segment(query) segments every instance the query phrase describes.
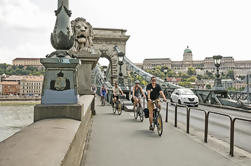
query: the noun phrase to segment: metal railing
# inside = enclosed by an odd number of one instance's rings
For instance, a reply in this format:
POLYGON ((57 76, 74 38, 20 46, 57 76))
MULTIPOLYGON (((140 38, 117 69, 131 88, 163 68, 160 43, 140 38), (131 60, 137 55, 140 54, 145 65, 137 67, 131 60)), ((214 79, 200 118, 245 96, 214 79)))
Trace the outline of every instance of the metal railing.
MULTIPOLYGON (((237 120, 240 121, 250 122, 251 124, 251 119, 240 118, 238 117, 233 118, 233 117, 227 114, 212 111, 208 111, 197 108, 193 108, 185 106, 186 105, 175 104, 174 117, 174 127, 177 127, 178 117, 178 107, 185 107, 186 109, 186 133, 190 134, 190 112, 192 111, 196 111, 203 112, 205 117, 204 122, 205 127, 204 128, 204 142, 207 143, 208 141, 208 130, 210 114, 212 114, 222 116, 229 118, 230 122, 230 149, 229 153, 233 158, 234 154, 234 141, 235 127, 235 123, 237 120)), ((169 107, 167 102, 166 109, 166 117, 165 122, 168 122, 168 117, 169 107)))

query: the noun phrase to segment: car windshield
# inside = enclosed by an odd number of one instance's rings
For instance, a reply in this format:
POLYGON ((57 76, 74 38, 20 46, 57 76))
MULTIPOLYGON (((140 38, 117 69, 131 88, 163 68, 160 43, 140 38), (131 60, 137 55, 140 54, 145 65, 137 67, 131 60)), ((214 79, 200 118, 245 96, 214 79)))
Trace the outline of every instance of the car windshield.
POLYGON ((194 93, 189 89, 183 89, 179 91, 182 93, 180 94, 185 95, 193 95, 194 93))

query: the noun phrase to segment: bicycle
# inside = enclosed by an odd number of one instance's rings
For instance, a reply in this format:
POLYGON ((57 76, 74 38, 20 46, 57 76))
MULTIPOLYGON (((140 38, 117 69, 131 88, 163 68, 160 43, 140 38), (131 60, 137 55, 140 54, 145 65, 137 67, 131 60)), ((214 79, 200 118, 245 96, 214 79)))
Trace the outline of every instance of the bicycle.
POLYGON ((116 102, 112 104, 113 110, 113 112, 115 115, 117 110, 119 116, 120 115, 122 114, 122 106, 121 101, 117 99, 116 102), (115 107, 114 105, 115 104, 115 107))
POLYGON ((153 127, 153 131, 156 125, 157 127, 157 131, 159 136, 161 136, 163 132, 163 125, 162 116, 161 116, 159 108, 156 106, 156 101, 153 101, 154 108, 153 111, 153 125, 152 123, 153 127))
POLYGON ((142 102, 138 103, 137 102, 136 107, 134 111, 134 117, 136 121, 139 115, 140 118, 140 121, 143 122, 144 118, 144 114, 141 103, 142 102))

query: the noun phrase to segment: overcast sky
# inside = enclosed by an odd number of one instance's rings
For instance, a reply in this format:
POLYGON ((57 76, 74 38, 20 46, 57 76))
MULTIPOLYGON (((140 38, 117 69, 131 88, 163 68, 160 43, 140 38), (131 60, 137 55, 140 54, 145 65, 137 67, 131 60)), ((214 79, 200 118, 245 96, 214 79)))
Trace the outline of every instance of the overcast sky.
MULTIPOLYGON (((209 56, 220 54, 224 56, 232 56, 237 60, 251 60, 251 0, 147 0, 69 0, 70 8, 73 14, 71 19, 81 16, 85 18, 91 23, 93 27, 116 28, 127 29, 127 34, 131 36, 127 43, 127 49, 126 56, 134 62, 141 62, 146 58, 170 58, 173 60, 182 60, 183 51, 188 44, 192 50, 195 60, 201 60, 209 56)), ((15 57, 35 57, 40 58, 53 51, 50 41, 50 33, 52 32, 56 18, 54 12, 57 7, 57 0, 0 0, 0 63, 10 63, 15 57)))

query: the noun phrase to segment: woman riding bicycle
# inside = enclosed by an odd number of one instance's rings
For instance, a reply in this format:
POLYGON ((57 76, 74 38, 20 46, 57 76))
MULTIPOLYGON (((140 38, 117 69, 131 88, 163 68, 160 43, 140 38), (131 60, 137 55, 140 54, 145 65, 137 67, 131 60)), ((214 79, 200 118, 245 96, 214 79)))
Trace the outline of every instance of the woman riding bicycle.
POLYGON ((155 101, 156 102, 156 106, 160 109, 159 97, 160 95, 162 96, 164 101, 166 101, 166 98, 159 84, 156 83, 156 78, 154 75, 151 79, 151 83, 147 85, 146 89, 147 93, 147 100, 148 98, 147 106, 149 110, 149 119, 150 125, 149 130, 154 130, 154 127, 152 126, 153 118, 153 113, 154 105, 152 101, 155 101))
POLYGON ((117 82, 115 82, 115 85, 113 89, 113 103, 114 103, 118 100, 119 100, 120 93, 122 95, 124 95, 124 94, 121 88, 119 87, 117 82))
POLYGON ((107 93, 107 90, 104 85, 103 85, 101 89, 101 101, 104 99, 107 93))
POLYGON ((144 99, 145 97, 145 95, 142 88, 139 84, 140 83, 137 79, 135 82, 135 86, 133 88, 133 92, 132 96, 133 96, 134 105, 133 109, 135 112, 136 108, 135 110, 137 103, 138 103, 141 108, 141 97, 142 95, 144 99))

